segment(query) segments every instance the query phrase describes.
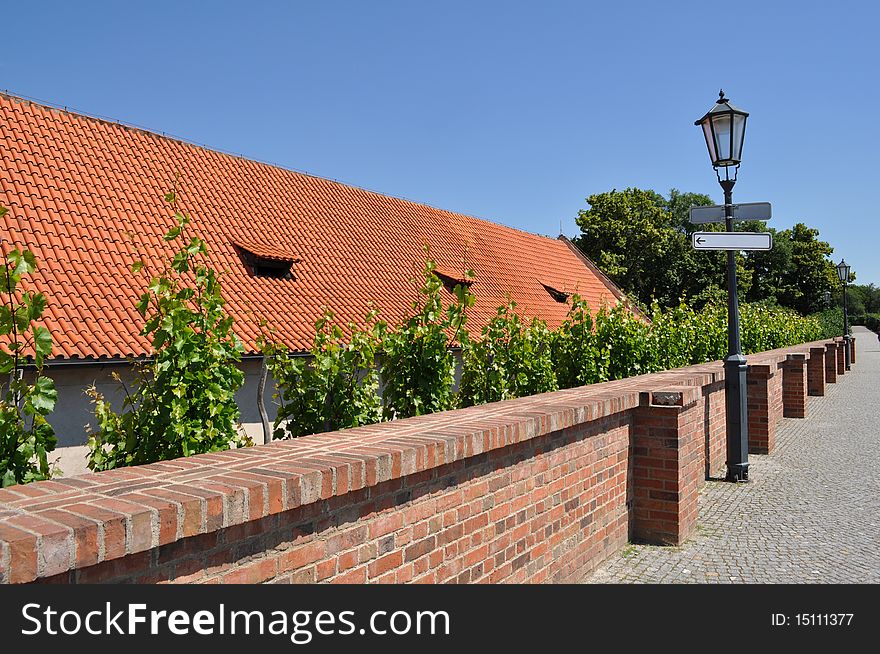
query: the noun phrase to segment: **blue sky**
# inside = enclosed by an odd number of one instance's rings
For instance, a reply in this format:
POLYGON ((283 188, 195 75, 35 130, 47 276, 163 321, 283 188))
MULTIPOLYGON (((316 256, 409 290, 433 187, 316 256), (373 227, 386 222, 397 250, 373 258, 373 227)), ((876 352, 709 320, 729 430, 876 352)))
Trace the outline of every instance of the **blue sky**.
POLYGON ((736 105, 751 112, 735 201, 773 203, 773 226, 782 229, 802 220, 814 228, 852 265, 859 282, 880 284, 876 151, 880 145, 879 122, 872 113, 880 108, 875 27, 880 11, 873 2, 554 2, 332 2, 80 2, 7 3, 0 49, 0 88, 176 135, 223 150, 548 235, 576 235, 575 217, 588 195, 635 185, 665 193, 672 187, 722 198, 699 129, 692 124, 712 105, 721 86, 736 105))

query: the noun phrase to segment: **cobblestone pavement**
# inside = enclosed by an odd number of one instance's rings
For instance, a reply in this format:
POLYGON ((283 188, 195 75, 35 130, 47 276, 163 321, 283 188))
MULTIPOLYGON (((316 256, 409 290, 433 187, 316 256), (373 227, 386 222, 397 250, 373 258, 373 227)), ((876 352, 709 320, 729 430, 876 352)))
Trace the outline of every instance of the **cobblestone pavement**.
POLYGON ((808 399, 807 419, 785 419, 778 425, 776 450, 769 456, 750 455, 750 483, 707 482, 700 496, 697 535, 680 547, 629 545, 586 578, 586 583, 880 583, 880 344, 876 335, 862 327, 855 327, 857 362, 836 384, 826 385, 826 397, 808 399))

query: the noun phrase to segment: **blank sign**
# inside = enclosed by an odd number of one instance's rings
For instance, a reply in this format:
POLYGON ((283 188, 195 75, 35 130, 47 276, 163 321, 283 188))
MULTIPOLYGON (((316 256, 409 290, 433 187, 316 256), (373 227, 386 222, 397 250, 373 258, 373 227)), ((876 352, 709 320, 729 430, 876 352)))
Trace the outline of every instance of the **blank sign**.
MULTIPOLYGON (((733 219, 737 221, 754 220, 765 221, 770 220, 772 215, 770 202, 757 202, 749 203, 731 204, 733 219)), ((712 206, 694 206, 689 209, 689 219, 692 224, 701 224, 725 221, 725 205, 714 205, 712 206)))
POLYGON ((694 249, 699 250, 772 250, 772 235, 768 233, 740 232, 695 232, 692 236, 692 244, 694 249))

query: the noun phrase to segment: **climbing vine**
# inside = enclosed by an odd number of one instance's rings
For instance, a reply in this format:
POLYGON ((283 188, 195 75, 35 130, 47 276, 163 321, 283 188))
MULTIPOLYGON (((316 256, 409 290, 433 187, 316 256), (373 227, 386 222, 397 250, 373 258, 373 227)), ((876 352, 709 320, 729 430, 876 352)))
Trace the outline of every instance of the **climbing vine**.
POLYGON ((499 307, 496 314, 481 331, 480 338, 470 343, 463 353, 463 369, 459 392, 460 406, 469 406, 556 390, 558 386, 552 359, 552 334, 544 322, 536 319, 526 324, 516 311, 516 303, 509 299, 507 303, 499 307))
POLYGON ((276 382, 278 407, 277 417, 274 424, 273 438, 297 437, 306 434, 330 431, 378 422, 382 416, 375 356, 385 324, 377 318, 378 311, 370 311, 366 317, 363 329, 350 322, 345 330, 333 322, 334 314, 326 308, 324 313, 315 323, 316 334, 313 345, 307 356, 297 356, 269 335, 262 337, 258 345, 266 358, 268 370, 276 382))
MULTIPOLYGON (((164 196, 172 208, 176 225, 164 235, 165 242, 181 240, 185 242, 159 276, 152 277, 136 308, 146 321, 140 333, 152 339, 153 359, 136 366, 136 386, 129 390, 116 375, 125 395, 122 413, 116 413, 105 398, 93 387, 88 390, 94 405, 97 429, 90 437, 88 466, 95 471, 146 463, 247 445, 251 442, 238 428, 239 411, 234 394, 243 384, 243 374, 237 365, 241 358, 242 345, 232 331, 233 319, 225 313, 219 277, 205 262, 207 251, 204 241, 196 237, 183 238, 190 218, 177 209, 175 191, 164 196)), ((136 261, 131 268, 136 273, 143 269, 144 262, 136 261)))
POLYGON ((444 284, 435 273, 436 265, 429 258, 423 271, 424 277, 417 300, 412 303, 412 315, 400 325, 386 330, 379 355, 383 388, 383 418, 388 419, 409 417, 454 408, 457 400, 453 388, 456 360, 449 347, 454 343, 466 345, 468 338, 466 329, 467 309, 473 306, 474 296, 467 284, 458 284, 452 289, 456 300, 444 307, 441 292, 444 284))
MULTIPOLYGON (((53 380, 43 374, 46 357, 51 356, 52 338, 46 327, 36 324, 41 318, 47 303, 44 294, 22 288, 22 280, 36 270, 37 260, 31 251, 16 248, 5 255, 4 268, 0 275, 0 289, 3 299, 0 309, 0 374, 5 378, 0 384, 0 486, 4 487, 50 478, 55 473, 48 460, 48 454, 55 449, 57 442, 53 429, 46 417, 55 407, 57 395, 53 380), (34 370, 30 380, 26 378, 25 368, 31 363, 34 370)), ((0 206, 0 218, 8 211, 0 206)))

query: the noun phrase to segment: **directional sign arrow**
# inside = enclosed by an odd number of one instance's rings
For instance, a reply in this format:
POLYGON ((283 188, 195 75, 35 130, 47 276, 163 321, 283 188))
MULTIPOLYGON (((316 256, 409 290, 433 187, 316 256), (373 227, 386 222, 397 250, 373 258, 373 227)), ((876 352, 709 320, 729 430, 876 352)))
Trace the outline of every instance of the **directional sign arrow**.
POLYGON ((772 235, 768 233, 742 232, 694 232, 692 236, 692 247, 697 250, 772 250, 772 235))
MULTIPOLYGON (((731 205, 733 218, 738 221, 752 220, 765 221, 770 220, 772 215, 771 203, 767 202, 757 202, 755 203, 744 203, 731 205)), ((725 205, 714 205, 710 206, 694 206, 689 209, 689 219, 692 224, 701 224, 725 221, 725 205)))

